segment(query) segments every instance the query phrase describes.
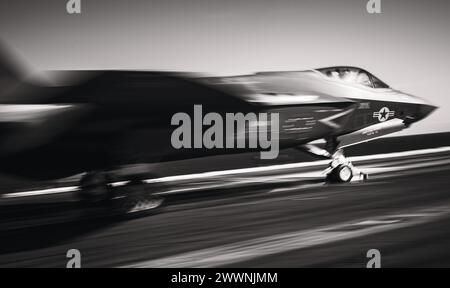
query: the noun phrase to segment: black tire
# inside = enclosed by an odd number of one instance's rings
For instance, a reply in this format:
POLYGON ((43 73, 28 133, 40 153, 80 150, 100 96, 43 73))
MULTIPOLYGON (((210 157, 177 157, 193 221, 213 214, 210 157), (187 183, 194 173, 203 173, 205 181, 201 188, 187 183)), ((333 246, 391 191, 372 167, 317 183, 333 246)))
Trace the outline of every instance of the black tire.
POLYGON ((109 184, 110 182, 110 178, 107 173, 103 172, 91 172, 85 174, 81 179, 79 185, 80 189, 78 193, 78 196, 82 202, 87 203, 93 204, 107 201, 113 198, 113 193, 112 189, 109 184))
POLYGON ((347 165, 338 165, 340 166, 336 167, 336 176, 338 181, 343 183, 350 182, 353 177, 353 172, 351 167, 347 165))
POLYGON ((331 173, 327 175, 327 181, 333 183, 345 183, 350 182, 353 177, 353 171, 351 167, 349 165, 341 164, 333 169, 331 173))

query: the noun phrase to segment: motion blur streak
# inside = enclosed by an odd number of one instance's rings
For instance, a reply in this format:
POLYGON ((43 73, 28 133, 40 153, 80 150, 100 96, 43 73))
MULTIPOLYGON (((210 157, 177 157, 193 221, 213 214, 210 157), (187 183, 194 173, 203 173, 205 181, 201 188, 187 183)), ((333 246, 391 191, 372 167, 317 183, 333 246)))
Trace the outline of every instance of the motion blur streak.
MULTIPOLYGON (((370 249, 381 250, 383 267, 413 267, 448 266, 450 257, 450 230, 448 180, 450 152, 447 148, 437 148, 441 152, 404 157, 362 161, 362 168, 387 169, 395 167, 396 171, 372 175, 368 182, 345 184, 326 184, 321 180, 312 181, 287 178, 292 181, 279 180, 287 176, 286 172, 293 174, 306 172, 310 167, 274 171, 257 177, 258 185, 239 185, 225 189, 230 182, 242 181, 244 177, 216 177, 213 182, 218 186, 195 193, 192 188, 189 193, 169 194, 163 213, 141 218, 124 221, 94 217, 94 212, 73 202, 65 202, 72 193, 50 194, 45 202, 32 197, 17 198, 24 203, 11 206, 5 204, 16 199, 4 199, 0 213, 0 226, 3 244, 0 248, 0 267, 65 267, 65 250, 76 248, 83 254, 83 267, 163 266, 280 267, 366 267, 366 252, 370 249), (275 189, 285 189, 280 193, 267 193, 275 189)), ((173 188, 188 189, 198 186, 200 181, 192 180, 194 183, 182 182, 173 188)), ((202 185, 212 184, 209 177, 202 185)), ((425 138, 419 135, 421 140, 415 143, 423 143, 425 138)), ((202 164, 212 160, 204 159, 202 164)))
MULTIPOLYGON (((195 174, 180 175, 144 180, 148 183, 168 182, 201 180, 200 179, 222 176, 239 175, 252 173, 273 172, 299 168, 305 168, 318 167, 301 174, 294 174, 295 177, 323 177, 322 169, 324 165, 328 164, 328 160, 308 162, 278 165, 273 165, 262 167, 257 167, 208 172, 195 174)), ((361 156, 348 157, 349 160, 355 162, 391 158, 406 158, 411 156, 428 155, 442 153, 450 151, 450 147, 440 147, 438 148, 426 149, 389 153, 361 156)), ((0 198, 15 198, 72 192, 79 190, 77 186, 69 186, 46 189, 8 193, 0 196, 0 198)), ((364 170, 373 174, 396 171, 411 168, 415 168, 423 166, 432 166, 437 163, 425 163, 421 164, 415 164, 407 166, 402 166, 386 168, 371 168, 375 165, 364 167, 364 170)), ((193 191, 195 187, 176 189, 165 192, 159 194, 167 194, 193 191)), ((280 180, 290 174, 284 174, 278 177, 269 179, 267 181, 280 180)), ((114 186, 121 186, 126 184, 126 181, 110 183, 114 186)), ((250 178, 248 182, 262 181, 258 178, 250 178)), ((216 187, 216 185, 202 186, 202 189, 216 187)), ((219 183, 217 187, 223 187, 224 183, 219 183)), ((244 184, 242 180, 240 183, 230 183, 233 184, 244 184)))
POLYGON ((124 267, 135 268, 184 268, 188 267, 193 268, 212 267, 240 262, 256 258, 324 244, 359 237, 406 227, 428 222, 436 219, 437 217, 447 215, 450 211, 450 206, 448 207, 437 207, 430 210, 437 210, 430 212, 422 211, 412 210, 415 214, 389 215, 380 218, 380 220, 369 220, 353 223, 345 223, 304 231, 300 231, 271 236, 207 249, 139 263, 130 265, 124 267), (391 219, 393 218, 399 218, 395 220, 385 221, 381 219, 391 219))
POLYGON ((62 105, 28 104, 21 105, 7 104, 0 104, 0 122, 36 122, 44 119, 51 114, 60 112, 64 112, 67 108, 71 108, 71 105, 62 105))
POLYGON ((6 194, 1 196, 1 198, 10 198, 25 197, 30 196, 45 195, 63 193, 76 191, 79 188, 76 186, 71 186, 67 187, 62 187, 54 188, 39 190, 32 191, 28 191, 13 193, 6 194))
MULTIPOLYGON (((149 179, 148 182, 158 182, 173 181, 194 179, 220 176, 224 176, 236 174, 243 174, 255 172, 269 172, 271 171, 300 168, 325 165, 329 163, 328 159, 323 161, 305 162, 289 164, 276 165, 239 169, 220 171, 209 172, 197 174, 182 175, 176 176, 165 177, 157 179, 149 179)), ((412 156, 417 155, 425 155, 450 151, 450 147, 438 147, 440 148, 427 149, 390 153, 361 156, 348 157, 349 160, 355 162, 360 161, 380 159, 412 156)))

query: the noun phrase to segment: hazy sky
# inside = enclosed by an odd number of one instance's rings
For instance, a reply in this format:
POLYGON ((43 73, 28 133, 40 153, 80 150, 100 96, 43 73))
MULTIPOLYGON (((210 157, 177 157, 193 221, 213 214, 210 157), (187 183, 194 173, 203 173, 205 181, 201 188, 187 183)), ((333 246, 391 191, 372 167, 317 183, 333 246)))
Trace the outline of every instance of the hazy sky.
POLYGON ((37 70, 60 69, 143 69, 205 72, 218 75, 240 74, 258 71, 279 70, 300 70, 335 65, 351 65, 366 68, 391 86, 430 100, 441 108, 426 120, 410 129, 411 133, 450 131, 450 1, 381 0, 383 13, 376 15, 366 13, 366 0, 156 0, 82 0, 82 15, 68 15, 65 9, 66 0, 12 1, 0 0, 0 37, 22 57, 29 66, 37 70))

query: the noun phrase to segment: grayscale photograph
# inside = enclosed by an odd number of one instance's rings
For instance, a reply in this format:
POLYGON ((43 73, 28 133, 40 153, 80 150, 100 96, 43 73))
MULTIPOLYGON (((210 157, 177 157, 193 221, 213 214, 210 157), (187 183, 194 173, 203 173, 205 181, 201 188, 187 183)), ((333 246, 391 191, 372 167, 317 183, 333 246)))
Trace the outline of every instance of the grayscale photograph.
POLYGON ((170 287, 232 287, 227 284, 241 284, 247 287, 277 287, 289 277, 282 268, 419 268, 450 267, 450 2, 446 0, 225 0, 0 0, 0 268, 173 268, 149 270, 170 287))

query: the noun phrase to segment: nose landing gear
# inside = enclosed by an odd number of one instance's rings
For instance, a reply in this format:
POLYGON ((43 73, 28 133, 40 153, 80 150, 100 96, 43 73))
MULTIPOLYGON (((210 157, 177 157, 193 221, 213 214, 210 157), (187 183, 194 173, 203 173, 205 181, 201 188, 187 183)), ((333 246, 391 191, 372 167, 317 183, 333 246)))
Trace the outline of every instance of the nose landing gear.
POLYGON ((356 176, 358 176, 360 180, 364 181, 368 179, 368 174, 364 173, 355 167, 353 165, 344 155, 342 149, 338 149, 332 156, 332 160, 329 167, 324 171, 327 175, 326 178, 327 182, 334 183, 343 183, 350 182, 356 176))

